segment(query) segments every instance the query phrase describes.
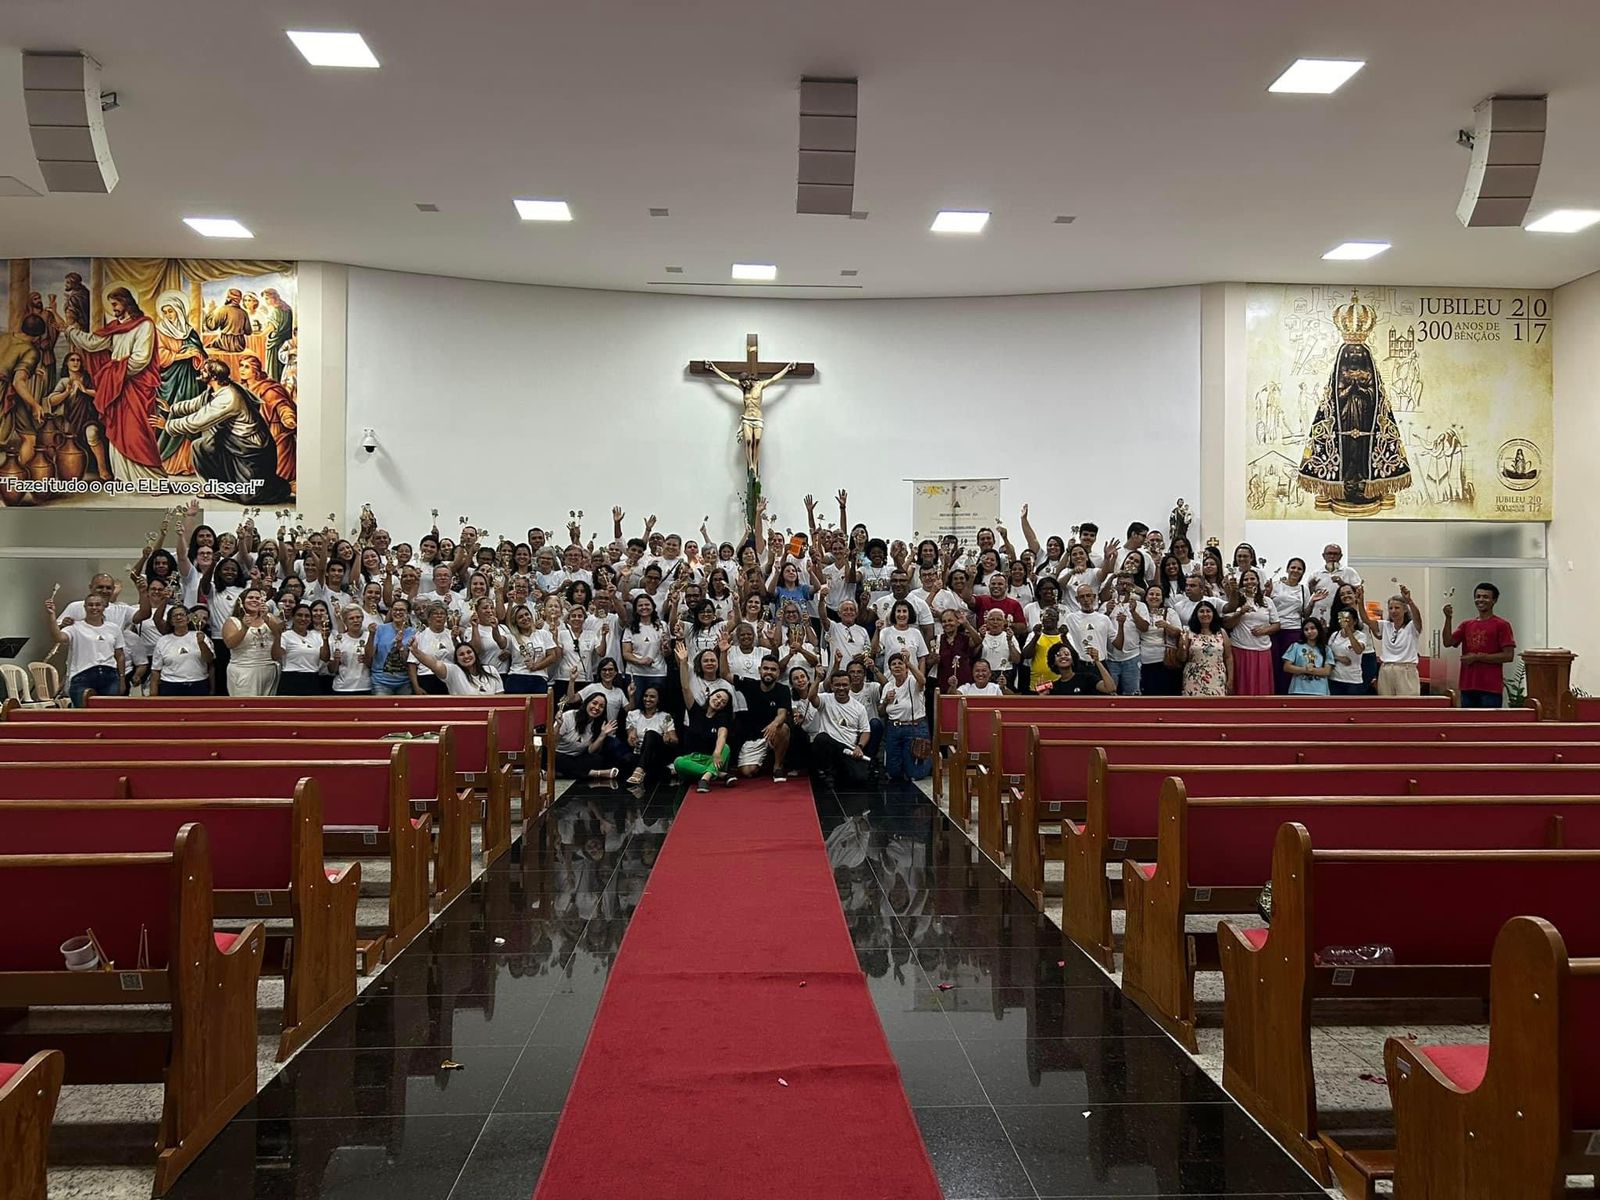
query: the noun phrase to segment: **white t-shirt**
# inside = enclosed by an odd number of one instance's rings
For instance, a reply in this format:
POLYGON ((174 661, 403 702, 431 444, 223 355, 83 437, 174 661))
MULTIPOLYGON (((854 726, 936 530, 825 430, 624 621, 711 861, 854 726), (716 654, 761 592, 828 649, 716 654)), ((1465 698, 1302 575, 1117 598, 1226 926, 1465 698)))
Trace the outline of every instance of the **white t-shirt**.
POLYGON ((1168 635, 1163 630, 1160 623, 1176 621, 1176 614, 1171 612, 1170 608, 1147 614, 1148 628, 1140 634, 1138 650, 1140 661, 1144 664, 1160 663, 1164 661, 1168 635))
POLYGON ((579 691, 580 702, 585 701, 597 694, 605 696, 607 704, 606 720, 617 721, 627 704, 627 694, 619 687, 607 688, 598 682, 592 682, 579 691))
POLYGON ((208 606, 210 614, 211 635, 214 639, 222 637, 223 625, 233 614, 236 605, 245 588, 239 584, 218 589, 213 586, 208 606))
MULTIPOLYGON (((490 625, 478 625, 476 637, 469 640, 478 656, 480 662, 501 672, 505 669, 505 653, 500 647, 494 636, 495 627, 490 625)), ((464 632, 470 636, 473 627, 469 623, 464 628, 464 632)))
MULTIPOLYGON (((1331 682, 1359 684, 1363 682, 1361 659, 1363 655, 1353 648, 1349 639, 1341 632, 1335 632, 1329 639, 1329 648, 1334 670, 1329 678, 1331 682), (1349 663, 1341 662, 1340 658, 1347 659, 1349 663)), ((1363 645, 1370 649, 1367 639, 1362 639, 1363 645)))
POLYGON ((370 691, 372 684, 370 670, 364 660, 365 643, 371 636, 370 631, 364 631, 363 635, 358 637, 345 633, 338 634, 333 643, 332 652, 340 655, 339 664, 332 683, 332 690, 336 693, 357 693, 370 691))
POLYGON ((1065 633, 1080 658, 1088 659, 1088 646, 1096 646, 1100 659, 1108 659, 1111 642, 1115 636, 1115 625, 1107 615, 1099 611, 1084 612, 1080 609, 1068 613, 1064 623, 1065 633))
MULTIPOLYGON (((1028 630, 1032 631, 1034 627, 1042 624, 1043 607, 1037 601, 1030 601, 1024 605, 1024 622, 1028 630)), ((1058 602, 1053 606, 1057 612, 1060 622, 1064 623, 1066 617, 1072 609, 1068 606, 1058 602)))
POLYGON ((556 646, 548 629, 540 626, 525 636, 508 629, 509 664, 505 673, 541 677, 546 675, 547 668, 535 669, 533 665, 543 659, 556 646))
POLYGON ((963 683, 957 689, 957 694, 969 696, 998 696, 1003 695, 1003 690, 997 682, 992 680, 987 684, 980 687, 973 683, 963 683))
POLYGON ((870 731, 870 720, 866 709, 859 700, 851 699, 841 704, 831 692, 820 694, 817 702, 820 732, 847 747, 859 745, 861 736, 870 731))
POLYGON ((971 610, 967 602, 952 590, 948 588, 942 588, 929 600, 929 607, 933 614, 937 617, 946 611, 954 611, 958 613, 965 619, 969 614, 971 610))
POLYGON ((124 629, 124 645, 130 666, 150 663, 155 646, 163 635, 158 628, 154 615, 139 622, 133 623, 124 629))
POLYGON ((412 641, 409 662, 420 665, 421 661, 416 655, 416 651, 420 649, 431 657, 448 660, 452 658, 454 642, 448 629, 436 632, 428 628, 422 628, 417 631, 412 641))
POLYGON ((648 716, 636 710, 628 712, 626 724, 627 730, 641 739, 646 733, 655 732, 664 737, 675 728, 672 716, 664 710, 659 710, 648 716))
POLYGON ((982 638, 982 645, 979 656, 989 663, 992 670, 997 673, 1009 671, 1013 665, 1011 651, 1017 648, 1014 635, 1008 630, 998 634, 985 633, 982 638))
MULTIPOLYGON (((1329 622, 1331 606, 1338 593, 1341 584, 1348 584, 1355 588, 1361 586, 1362 580, 1358 573, 1351 567, 1343 566, 1335 571, 1320 570, 1310 578, 1311 591, 1323 591, 1327 593, 1326 597, 1315 604, 1312 615, 1317 616, 1326 626, 1329 622)), ((1338 679, 1337 673, 1331 678, 1338 679)))
POLYGON ((501 694, 504 690, 500 675, 494 668, 486 666, 482 668, 482 674, 475 676, 469 676, 454 662, 445 663, 445 681, 448 693, 453 696, 465 696, 495 694, 501 694))
POLYGON ((152 651, 150 660, 152 672, 159 672, 164 681, 178 683, 198 682, 208 677, 209 672, 199 644, 199 634, 193 630, 183 635, 167 634, 161 635, 152 651))
POLYGON ((1306 615, 1310 615, 1305 608, 1310 604, 1311 588, 1304 580, 1296 585, 1291 585, 1280 578, 1273 582, 1268 598, 1280 624, 1297 629, 1301 626, 1306 615))
MULTIPOLYGON (((132 624, 132 618, 137 609, 135 605, 113 601, 106 604, 104 615, 105 624, 117 626, 121 630, 126 631, 132 624)), ((76 623, 83 623, 86 616, 86 609, 83 600, 71 601, 58 615, 58 626, 70 618, 76 623)))
POLYGON ((874 566, 869 562, 858 567, 858 577, 866 593, 866 602, 875 607, 882 598, 890 594, 889 578, 895 569, 892 563, 887 562, 880 566, 874 566))
POLYGON ((908 675, 904 684, 895 683, 892 679, 884 686, 882 694, 882 706, 885 719, 889 721, 916 721, 925 719, 926 705, 924 689, 918 686, 915 679, 908 675))
POLYGON ((870 652, 870 636, 861 625, 845 625, 837 621, 829 623, 827 634, 828 656, 827 668, 830 673, 835 670, 844 669, 854 657, 870 652))
POLYGON ((1167 606, 1172 616, 1174 623, 1187 627, 1196 607, 1208 597, 1203 596, 1197 599, 1191 599, 1186 594, 1169 598, 1167 606))
POLYGON ((64 631, 68 639, 68 649, 65 670, 68 679, 90 668, 106 666, 116 670, 116 655, 122 648, 122 628, 107 621, 98 626, 92 626, 80 621, 68 626, 64 631))
POLYGON ((322 669, 321 650, 325 640, 323 634, 314 629, 308 629, 304 636, 291 629, 285 629, 280 638, 282 650, 281 669, 285 672, 317 673, 322 669))
MULTIPOLYGON (((906 600, 912 606, 913 612, 912 625, 920 627, 934 624, 931 610, 926 602, 918 596, 908 593, 906 600)), ((891 593, 875 601, 873 607, 877 613, 879 622, 888 624, 893 606, 896 602, 891 593)))
POLYGON ((861 703, 866 709, 870 715, 878 712, 882 708, 881 699, 882 686, 875 680, 866 679, 860 690, 852 690, 852 697, 861 703))
POLYGON ((1142 635, 1134 619, 1135 614, 1148 623, 1149 615, 1147 606, 1141 600, 1116 604, 1109 615, 1112 624, 1111 643, 1105 657, 1111 661, 1130 661, 1141 657, 1142 635), (1119 651, 1114 644, 1119 613, 1128 613, 1123 632, 1123 646, 1119 651))
POLYGON ((894 653, 903 652, 915 658, 919 665, 928 653, 927 645, 920 630, 914 627, 900 630, 891 626, 881 627, 879 634, 879 666, 886 671, 889 660, 894 653))
POLYGON ((562 628, 556 641, 561 650, 561 656, 550 668, 550 678, 554 680, 585 681, 592 679, 595 673, 597 634, 590 632, 581 633, 575 638, 570 628, 562 628))
POLYGON ((1377 650, 1380 663, 1417 663, 1419 659, 1419 646, 1421 631, 1416 621, 1408 621, 1400 626, 1395 626, 1388 619, 1379 621, 1379 636, 1377 650))
POLYGON ((769 651, 758 644, 747 653, 736 646, 730 648, 727 655, 727 660, 730 672, 736 679, 758 679, 760 663, 769 651))
POLYGON ((629 673, 650 676, 659 676, 667 673, 667 667, 663 652, 664 637, 662 628, 658 625, 642 625, 636 630, 625 630, 622 635, 623 646, 645 662, 642 664, 630 661, 623 666, 629 673))
POLYGON ((1270 634, 1262 631, 1262 627, 1275 623, 1277 617, 1271 609, 1258 604, 1242 611, 1238 622, 1230 632, 1230 639, 1235 649, 1256 651, 1272 649, 1270 634))

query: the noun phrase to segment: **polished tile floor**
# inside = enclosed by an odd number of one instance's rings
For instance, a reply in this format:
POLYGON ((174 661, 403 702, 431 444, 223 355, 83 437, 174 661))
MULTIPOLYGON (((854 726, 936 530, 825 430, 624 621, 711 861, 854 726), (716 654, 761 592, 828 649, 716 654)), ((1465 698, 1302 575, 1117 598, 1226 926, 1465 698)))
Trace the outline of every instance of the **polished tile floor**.
MULTIPOLYGON (((1326 1196, 1199 1069, 1021 897, 921 793, 911 788, 843 794, 819 788, 815 797, 846 920, 947 1198, 1326 1196)), ((575 789, 565 794, 538 836, 489 870, 316 1041, 293 1059, 185 1174, 171 1195, 178 1199, 379 1198, 386 1200, 529 1200, 608 974, 679 800, 679 788, 646 793, 575 789)), ((622 1120, 617 1136, 670 1139, 670 1131, 632 1129, 622 1120)))

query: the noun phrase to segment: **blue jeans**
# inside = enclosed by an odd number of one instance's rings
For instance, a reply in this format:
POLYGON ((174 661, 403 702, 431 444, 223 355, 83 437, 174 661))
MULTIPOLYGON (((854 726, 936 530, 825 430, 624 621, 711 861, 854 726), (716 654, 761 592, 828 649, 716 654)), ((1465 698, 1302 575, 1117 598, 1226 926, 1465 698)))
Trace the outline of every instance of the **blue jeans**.
POLYGON ((81 671, 71 677, 68 684, 68 693, 72 707, 76 709, 84 708, 86 704, 86 693, 91 690, 98 694, 115 696, 120 695, 119 676, 114 666, 98 666, 81 671))
POLYGON ((405 679, 395 683, 386 683, 374 675, 373 679, 372 694, 380 696, 402 696, 411 695, 412 691, 409 679, 405 679))
POLYGON ((1105 660, 1104 664, 1109 674, 1117 685, 1117 695, 1140 695, 1141 675, 1141 663, 1138 657, 1124 660, 1105 660))
POLYGON ((868 762, 873 764, 877 762, 878 754, 884 743, 886 732, 886 724, 882 719, 874 717, 869 719, 869 738, 865 751, 865 755, 868 762))
POLYGON ((1472 690, 1461 690, 1460 695, 1460 707, 1478 709, 1498 709, 1504 707, 1504 697, 1502 691, 1472 690))
POLYGON ((886 729, 884 737, 886 773, 891 780, 918 780, 928 775, 931 769, 931 758, 918 761, 912 756, 911 749, 914 738, 928 738, 928 725, 924 721, 909 725, 890 724, 886 729))

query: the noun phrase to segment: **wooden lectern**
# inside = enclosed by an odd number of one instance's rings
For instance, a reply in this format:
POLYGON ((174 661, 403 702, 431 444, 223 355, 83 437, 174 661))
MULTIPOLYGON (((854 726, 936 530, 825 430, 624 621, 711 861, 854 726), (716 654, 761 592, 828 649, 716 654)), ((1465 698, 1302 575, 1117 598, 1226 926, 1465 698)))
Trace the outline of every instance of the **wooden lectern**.
POLYGON ((1577 656, 1572 652, 1563 648, 1528 649, 1521 652, 1525 668, 1526 689, 1528 697, 1539 701, 1543 720, 1573 720, 1570 684, 1572 663, 1577 656))

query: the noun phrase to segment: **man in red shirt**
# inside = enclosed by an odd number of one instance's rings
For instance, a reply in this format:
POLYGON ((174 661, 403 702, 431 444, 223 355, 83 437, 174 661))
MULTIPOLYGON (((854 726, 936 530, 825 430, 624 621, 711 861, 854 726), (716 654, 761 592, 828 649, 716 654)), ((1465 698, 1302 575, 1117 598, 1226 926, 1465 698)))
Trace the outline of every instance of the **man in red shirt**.
POLYGON ((1020 639, 1027 637, 1027 629, 1023 607, 1017 600, 1008 594, 1009 587, 1006 575, 996 572, 989 578, 987 594, 978 596, 976 602, 980 630, 989 609, 997 608, 1003 611, 1016 636, 1020 639))
POLYGON ((1443 608, 1444 623, 1443 638, 1446 645, 1462 647, 1460 678, 1460 703, 1462 708, 1498 708, 1503 706, 1503 665, 1513 660, 1515 649, 1514 632, 1509 622, 1495 615, 1494 609, 1500 591, 1493 583, 1483 582, 1474 589, 1474 601, 1478 616, 1457 628, 1453 626, 1453 606, 1447 603, 1443 608))

